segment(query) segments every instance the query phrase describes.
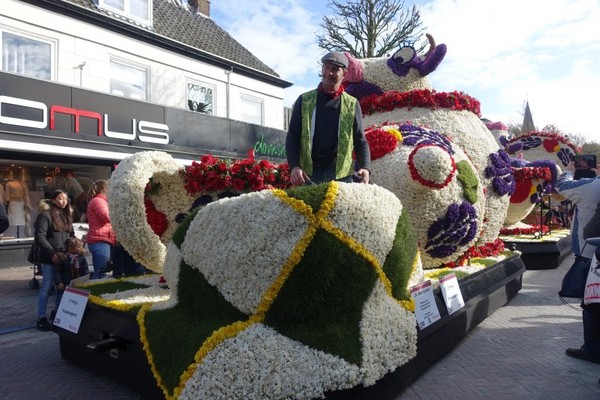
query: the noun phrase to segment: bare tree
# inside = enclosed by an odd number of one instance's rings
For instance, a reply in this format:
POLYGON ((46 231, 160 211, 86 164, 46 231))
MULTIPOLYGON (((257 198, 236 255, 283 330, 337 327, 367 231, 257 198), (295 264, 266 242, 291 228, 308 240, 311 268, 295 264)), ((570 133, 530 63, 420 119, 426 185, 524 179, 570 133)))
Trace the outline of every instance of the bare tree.
POLYGON ((428 42, 423 39, 424 28, 420 19, 420 13, 414 5, 409 9, 404 9, 404 0, 350 0, 344 1, 332 0, 327 6, 335 12, 333 17, 324 16, 320 26, 326 30, 324 35, 317 35, 319 42, 319 47, 331 51, 347 51, 356 58, 362 58, 381 57, 389 54, 403 45, 413 45, 418 52, 422 52, 428 42))

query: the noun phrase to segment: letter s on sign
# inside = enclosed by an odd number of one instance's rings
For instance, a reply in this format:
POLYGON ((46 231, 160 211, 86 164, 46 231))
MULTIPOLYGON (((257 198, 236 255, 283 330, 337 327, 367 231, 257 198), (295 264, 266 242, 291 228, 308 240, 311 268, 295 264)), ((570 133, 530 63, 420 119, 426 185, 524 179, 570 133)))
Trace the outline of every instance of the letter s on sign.
POLYGON ((138 137, 140 141, 145 142, 163 144, 169 144, 169 136, 167 132, 169 129, 168 125, 159 123, 155 123, 146 121, 140 121, 138 125, 138 129, 139 133, 138 137))

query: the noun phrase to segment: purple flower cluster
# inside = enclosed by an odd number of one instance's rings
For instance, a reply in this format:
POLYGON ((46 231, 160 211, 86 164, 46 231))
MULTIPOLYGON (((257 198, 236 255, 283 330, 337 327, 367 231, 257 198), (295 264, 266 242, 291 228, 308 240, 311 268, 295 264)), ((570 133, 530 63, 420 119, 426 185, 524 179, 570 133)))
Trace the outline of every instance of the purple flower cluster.
POLYGON ((403 138, 402 143, 403 145, 418 146, 416 145, 429 144, 434 145, 442 148, 447 151, 452 156, 454 152, 451 142, 443 135, 435 131, 409 124, 402 124, 399 128, 403 138))
POLYGON ((489 155, 490 163, 484 170, 486 178, 492 179, 492 186, 495 192, 500 196, 513 194, 516 186, 514 177, 511 168, 511 160, 509 156, 505 151, 501 149, 495 154, 493 153, 489 155))
POLYGON ((567 166, 571 161, 573 161, 575 154, 570 148, 560 148, 562 149, 558 151, 557 156, 563 165, 563 166, 567 166))
POLYGON ((347 83, 345 87, 345 92, 360 100, 368 96, 375 95, 379 96, 383 94, 383 90, 378 86, 366 81, 362 81, 357 83, 347 83))
POLYGON ((475 238, 477 227, 477 214, 475 209, 469 202, 465 201, 461 205, 454 203, 448 206, 445 216, 435 221, 429 228, 427 234, 428 239, 424 249, 427 254, 435 258, 443 258, 451 255, 456 252, 459 246, 466 245, 475 238))

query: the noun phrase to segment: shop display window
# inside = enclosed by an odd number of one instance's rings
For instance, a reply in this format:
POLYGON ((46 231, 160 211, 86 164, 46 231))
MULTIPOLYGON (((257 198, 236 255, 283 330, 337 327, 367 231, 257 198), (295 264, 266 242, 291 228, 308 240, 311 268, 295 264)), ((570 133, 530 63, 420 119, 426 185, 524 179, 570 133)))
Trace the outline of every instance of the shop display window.
POLYGON ((49 197, 54 190, 61 189, 68 193, 74 213, 74 222, 81 223, 86 223, 86 210, 88 199, 88 193, 96 179, 110 179, 111 167, 105 166, 78 164, 62 164, 26 161, 0 160, 0 199, 6 207, 11 224, 7 231, 0 235, 0 242, 15 239, 33 237, 33 224, 39 213, 39 205, 41 200, 49 197))

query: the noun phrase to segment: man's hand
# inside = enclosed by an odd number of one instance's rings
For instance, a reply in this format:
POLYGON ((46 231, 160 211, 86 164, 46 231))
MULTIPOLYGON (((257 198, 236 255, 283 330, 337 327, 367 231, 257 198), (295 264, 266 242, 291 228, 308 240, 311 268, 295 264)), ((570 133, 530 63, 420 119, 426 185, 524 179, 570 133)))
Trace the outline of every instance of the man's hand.
POLYGON ((565 168, 565 170, 571 173, 571 175, 574 175, 575 171, 576 171, 575 164, 572 160, 565 168))
POLYGON ((370 174, 369 170, 362 168, 364 169, 359 169, 357 172, 357 174, 360 179, 360 183, 362 183, 369 184, 370 174))
POLYGON ((303 185, 309 178, 307 174, 299 167, 294 167, 291 172, 290 174, 290 178, 292 185, 297 186, 303 185))

